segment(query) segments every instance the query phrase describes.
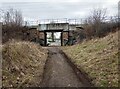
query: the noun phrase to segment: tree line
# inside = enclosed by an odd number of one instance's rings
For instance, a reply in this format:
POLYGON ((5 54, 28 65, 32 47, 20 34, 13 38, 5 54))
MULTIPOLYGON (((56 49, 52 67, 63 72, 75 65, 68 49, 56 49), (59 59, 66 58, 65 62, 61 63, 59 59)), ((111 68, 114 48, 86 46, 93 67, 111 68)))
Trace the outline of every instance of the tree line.
POLYGON ((119 20, 118 17, 118 15, 114 16, 115 17, 111 16, 109 20, 110 21, 106 21, 107 17, 108 19, 106 12, 107 14, 107 9, 94 9, 90 14, 84 21, 82 25, 82 30, 81 28, 76 30, 77 31, 74 31, 72 32, 74 36, 72 37, 76 38, 76 39, 81 41, 85 39, 89 40, 90 39, 98 37, 103 37, 107 35, 108 33, 113 32, 117 32, 115 31, 120 30, 120 24, 119 26, 120 22, 117 20, 119 20))
MULTIPOLYGON (((85 39, 91 39, 97 37, 103 37, 109 33, 110 32, 114 32, 118 30, 119 30, 120 27, 119 26, 120 22, 118 20, 118 15, 115 16, 110 18, 109 21, 106 21, 107 16, 106 12, 107 14, 107 9, 94 9, 90 14, 84 21, 82 25, 83 29, 82 30, 80 29, 77 30, 72 32, 73 33, 73 37, 80 40, 81 41, 85 39)), ((24 24, 23 15, 22 17, 22 12, 19 10, 13 9, 11 8, 5 11, 1 10, 0 13, 1 11, 0 16, 1 21, 2 19, 3 24, 2 37, 3 43, 8 41, 10 39, 20 39, 25 40, 29 38, 29 41, 35 38, 35 36, 31 36, 30 38, 30 31, 28 27, 22 24, 24 24)), ((36 33, 34 34, 38 33, 35 31, 31 34, 36 33)))

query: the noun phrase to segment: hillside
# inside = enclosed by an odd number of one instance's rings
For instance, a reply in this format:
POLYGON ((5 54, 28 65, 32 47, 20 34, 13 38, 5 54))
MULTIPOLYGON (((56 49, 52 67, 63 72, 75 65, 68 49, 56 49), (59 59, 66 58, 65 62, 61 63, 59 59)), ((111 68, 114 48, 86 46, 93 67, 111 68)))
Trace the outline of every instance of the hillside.
POLYGON ((8 27, 4 25, 2 27, 2 42, 3 44, 7 42, 12 39, 18 40, 21 41, 34 41, 38 42, 39 33, 40 32, 35 29, 31 29, 28 27, 15 27, 11 26, 13 27, 8 27))
POLYGON ((94 86, 101 87, 117 87, 118 85, 118 53, 118 32, 114 33, 111 33, 107 36, 103 38, 98 38, 87 41, 85 41, 77 45, 65 47, 62 48, 64 52, 65 52, 68 57, 70 57, 72 62, 80 69, 82 68, 92 79, 92 82, 96 85, 94 86))
POLYGON ((43 75, 44 66, 47 58, 47 50, 43 49, 40 45, 33 43, 29 42, 25 42, 19 41, 21 42, 13 41, 11 42, 9 42, 3 45, 2 55, 3 53, 2 68, 3 66, 2 71, 3 74, 2 79, 3 87, 13 87, 17 88, 22 87, 33 87, 31 86, 35 87, 40 85, 43 75))

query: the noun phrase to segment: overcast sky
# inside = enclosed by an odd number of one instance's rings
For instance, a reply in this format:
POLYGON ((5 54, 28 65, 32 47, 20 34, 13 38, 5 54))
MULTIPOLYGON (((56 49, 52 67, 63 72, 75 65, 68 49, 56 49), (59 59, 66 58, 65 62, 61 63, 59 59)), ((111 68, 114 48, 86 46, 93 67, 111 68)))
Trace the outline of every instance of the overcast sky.
POLYGON ((13 8, 17 9, 22 11, 24 19, 27 20, 32 20, 49 19, 66 18, 85 18, 89 15, 91 10, 93 10, 93 8, 107 8, 107 15, 112 16, 117 14, 118 12, 118 4, 119 0, 8 0, 10 1, 6 0, 0 0, 0 8, 4 9, 13 8))

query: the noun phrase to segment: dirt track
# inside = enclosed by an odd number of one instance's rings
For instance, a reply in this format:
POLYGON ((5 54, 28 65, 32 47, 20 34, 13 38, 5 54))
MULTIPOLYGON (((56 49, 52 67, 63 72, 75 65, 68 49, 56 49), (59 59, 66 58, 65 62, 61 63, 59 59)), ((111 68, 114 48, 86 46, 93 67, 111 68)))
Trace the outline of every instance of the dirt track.
POLYGON ((88 85, 83 84, 82 81, 79 80, 79 79, 72 68, 69 64, 66 59, 61 53, 59 49, 55 47, 48 47, 47 50, 48 48, 49 52, 48 60, 47 60, 45 69, 44 74, 43 82, 41 86, 44 87, 85 87, 88 85))

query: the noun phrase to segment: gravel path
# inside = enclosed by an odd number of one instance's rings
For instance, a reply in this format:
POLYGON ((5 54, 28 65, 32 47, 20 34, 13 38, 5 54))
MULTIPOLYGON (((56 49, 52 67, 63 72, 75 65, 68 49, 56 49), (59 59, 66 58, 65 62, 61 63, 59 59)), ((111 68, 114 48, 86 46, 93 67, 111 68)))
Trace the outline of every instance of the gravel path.
POLYGON ((59 49, 55 47, 48 47, 47 49, 49 50, 49 54, 45 69, 44 77, 43 80, 42 87, 84 87, 84 85, 80 82, 79 78, 78 78, 73 70, 66 60, 64 56, 60 53, 59 49))

